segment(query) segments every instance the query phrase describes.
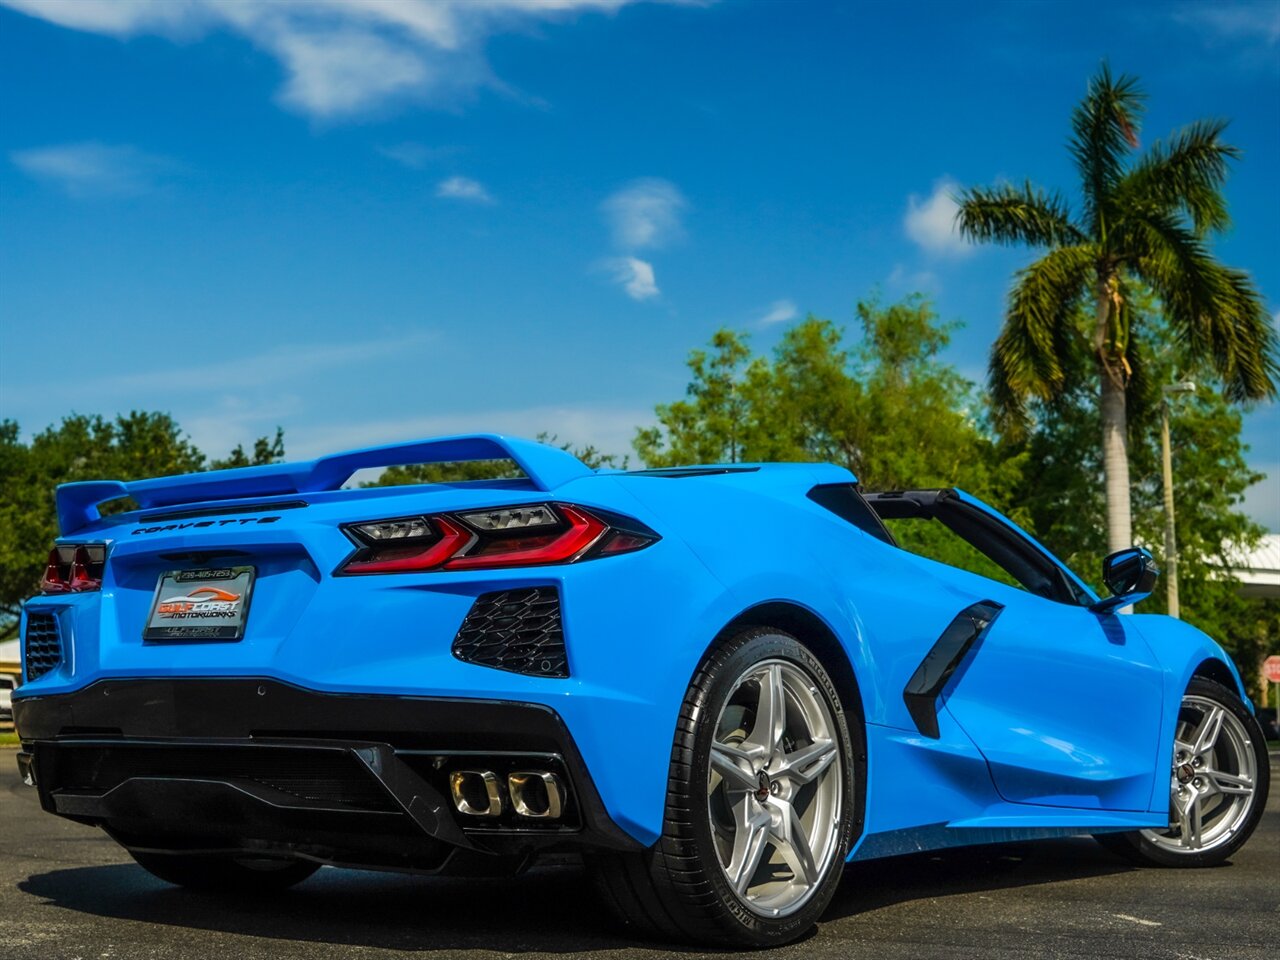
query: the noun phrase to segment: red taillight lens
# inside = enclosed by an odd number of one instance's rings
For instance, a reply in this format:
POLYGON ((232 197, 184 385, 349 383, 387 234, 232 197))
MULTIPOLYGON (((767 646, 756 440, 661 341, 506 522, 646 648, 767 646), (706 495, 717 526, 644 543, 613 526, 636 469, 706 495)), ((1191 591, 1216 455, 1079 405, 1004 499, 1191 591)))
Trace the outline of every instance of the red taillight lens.
POLYGON ((538 533, 522 536, 500 535, 481 542, 474 551, 446 562, 446 569, 471 569, 569 562, 593 545, 608 528, 607 524, 582 510, 561 504, 558 511, 567 521, 569 527, 554 533, 538 533))
POLYGON ((91 556, 91 547, 81 546, 74 551, 70 587, 72 591, 87 591, 100 590, 102 585, 102 559, 91 556))
POLYGON ((96 591, 101 589, 106 550, 105 544, 60 545, 55 547, 50 552, 41 585, 41 593, 48 594, 96 591))
POLYGON ((434 525, 438 531, 433 538, 429 522, 423 535, 413 540, 406 539, 394 540, 372 547, 367 551, 368 555, 362 558, 360 554, 348 561, 342 571, 348 573, 387 573, 428 570, 439 566, 469 542, 471 536, 444 518, 435 518, 434 525))
POLYGON ((70 588, 70 566, 63 566, 60 555, 59 548, 55 547, 49 553, 46 568, 40 587, 42 594, 54 594, 68 592, 70 588))
POLYGON ((564 563, 639 550, 660 539, 656 533, 631 519, 567 504, 535 504, 443 515, 405 518, 347 525, 343 528, 361 547, 337 572, 341 574, 483 569, 564 563))

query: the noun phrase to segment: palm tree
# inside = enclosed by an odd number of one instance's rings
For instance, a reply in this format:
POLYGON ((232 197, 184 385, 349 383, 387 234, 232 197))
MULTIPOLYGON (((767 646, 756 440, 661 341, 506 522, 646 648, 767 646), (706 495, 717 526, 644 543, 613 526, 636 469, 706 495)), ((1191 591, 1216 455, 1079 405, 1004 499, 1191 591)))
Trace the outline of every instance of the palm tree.
POLYGON ((1136 156, 1144 97, 1134 77, 1112 75, 1104 65, 1073 112, 1069 147, 1082 181, 1080 210, 1076 216, 1061 195, 1028 184, 969 189, 962 194, 956 220, 962 235, 972 240, 1043 248, 1048 252, 1016 275, 1003 327, 991 351, 989 377, 998 420, 1013 433, 1026 425, 1028 399, 1052 400, 1072 385, 1070 357, 1085 350, 1099 389, 1109 548, 1116 551, 1132 545, 1127 440, 1126 393, 1139 371, 1140 317, 1131 304, 1145 289, 1155 293, 1173 331, 1191 356, 1206 360, 1234 402, 1275 396, 1276 337, 1258 292, 1247 273, 1222 265, 1211 253, 1205 241, 1230 223, 1222 190, 1228 164, 1240 151, 1221 140, 1226 121, 1202 119, 1136 156))

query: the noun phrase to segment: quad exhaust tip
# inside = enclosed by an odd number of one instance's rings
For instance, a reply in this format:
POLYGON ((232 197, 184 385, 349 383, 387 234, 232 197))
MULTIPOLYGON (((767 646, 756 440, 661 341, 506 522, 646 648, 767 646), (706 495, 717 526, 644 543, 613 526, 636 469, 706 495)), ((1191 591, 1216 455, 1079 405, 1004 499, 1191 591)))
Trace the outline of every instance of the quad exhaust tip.
POLYGON ((449 780, 451 797, 456 810, 464 816, 489 819, 501 816, 506 807, 503 786, 516 816, 527 819, 552 820, 559 819, 564 812, 565 791, 560 778, 554 773, 547 771, 517 771, 509 774, 504 785, 492 770, 459 770, 451 773, 449 780))
POLYGON ((545 771, 523 771, 511 773, 508 778, 508 788, 517 816, 534 819, 559 819, 563 810, 563 791, 559 778, 553 773, 545 771))
POLYGON ((498 779, 492 771, 460 770, 450 774, 450 791, 456 809, 463 815, 474 817, 497 817, 501 815, 504 806, 498 779))

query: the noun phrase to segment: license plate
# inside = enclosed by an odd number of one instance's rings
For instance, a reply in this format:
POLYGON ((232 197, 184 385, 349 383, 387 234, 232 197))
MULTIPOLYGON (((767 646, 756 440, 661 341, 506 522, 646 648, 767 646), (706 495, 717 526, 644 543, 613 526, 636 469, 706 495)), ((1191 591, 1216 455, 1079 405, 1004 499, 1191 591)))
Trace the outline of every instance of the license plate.
POLYGON ((160 577, 144 633, 144 641, 236 641, 242 639, 255 573, 253 566, 228 567, 164 572, 160 577))

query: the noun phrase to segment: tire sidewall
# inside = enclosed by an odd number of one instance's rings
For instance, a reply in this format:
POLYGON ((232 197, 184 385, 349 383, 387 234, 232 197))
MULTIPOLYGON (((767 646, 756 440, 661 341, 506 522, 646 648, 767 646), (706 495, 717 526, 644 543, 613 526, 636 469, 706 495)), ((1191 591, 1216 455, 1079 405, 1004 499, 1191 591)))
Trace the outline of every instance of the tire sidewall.
POLYGON ((696 707, 692 765, 687 785, 698 856, 709 881, 728 914, 748 939, 760 945, 781 944, 795 940, 815 924, 832 899, 842 875, 844 861, 861 826, 863 773, 858 758, 865 758, 861 720, 856 721, 856 744, 839 694, 822 662, 794 637, 772 628, 753 628, 734 638, 713 668, 696 707), (766 660, 785 660, 802 668, 810 676, 831 713, 841 758, 842 800, 837 847, 816 890, 798 911, 783 917, 768 918, 751 911, 732 888, 721 867, 715 848, 705 789, 710 769, 711 747, 720 713, 742 675, 755 665, 766 660))

